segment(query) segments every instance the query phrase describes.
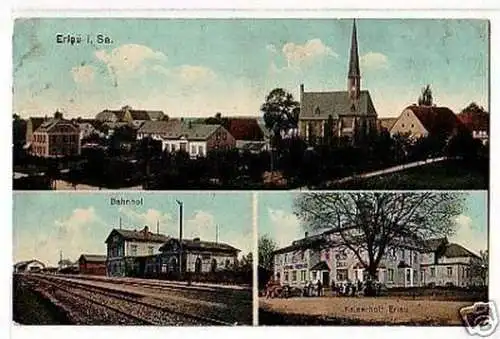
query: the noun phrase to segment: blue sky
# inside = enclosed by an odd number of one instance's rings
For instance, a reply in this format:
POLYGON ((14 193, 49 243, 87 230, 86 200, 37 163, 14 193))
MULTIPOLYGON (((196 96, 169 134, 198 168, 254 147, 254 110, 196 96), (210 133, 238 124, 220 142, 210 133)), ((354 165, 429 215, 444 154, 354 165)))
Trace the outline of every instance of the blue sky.
MULTIPOLYGON (((304 83, 306 90, 341 90, 345 88, 352 24, 352 20, 322 19, 174 19, 57 19, 43 18, 17 20, 14 27, 13 48, 14 82, 13 111, 23 116, 52 114, 56 109, 62 110, 68 117, 91 116, 106 108, 118 108, 124 105, 147 109, 161 109, 171 116, 211 116, 218 112, 228 115, 260 115, 259 108, 266 94, 275 87, 284 87, 298 98, 299 83, 304 83), (113 44, 56 44, 56 34, 80 36, 85 42, 88 34, 95 40, 97 34, 109 35, 113 44)), ((429 82, 433 89, 436 104, 448 106, 457 111, 474 101, 488 108, 488 22, 484 20, 373 20, 357 20, 363 89, 369 89, 379 116, 398 116, 404 107, 416 101, 422 87, 429 82)))
POLYGON ((170 236, 178 237, 178 206, 175 200, 180 198, 184 203, 184 238, 200 237, 202 240, 215 241, 216 225, 219 224, 219 241, 228 243, 242 250, 242 254, 246 254, 252 250, 253 244, 252 213, 252 195, 248 193, 233 194, 229 193, 140 193, 101 194, 89 193, 14 193, 13 228, 13 258, 15 262, 35 258, 55 266, 59 258, 59 251, 62 250, 65 257, 75 260, 83 253, 106 253, 105 240, 111 230, 119 227, 119 219, 122 218, 122 229, 142 229, 146 224, 155 233, 156 223, 160 221, 160 232, 170 236), (110 206, 110 197, 144 197, 144 206, 132 207, 110 206))
MULTIPOLYGON (((259 235, 266 234, 278 242, 280 248, 289 245, 292 241, 303 237, 305 231, 297 217, 293 213, 293 199, 298 193, 283 192, 279 193, 259 193, 258 204, 258 215, 259 235)), ((487 191, 472 191, 465 193, 466 197, 463 212, 455 218, 455 234, 448 239, 464 246, 475 253, 488 248, 488 218, 487 191)))

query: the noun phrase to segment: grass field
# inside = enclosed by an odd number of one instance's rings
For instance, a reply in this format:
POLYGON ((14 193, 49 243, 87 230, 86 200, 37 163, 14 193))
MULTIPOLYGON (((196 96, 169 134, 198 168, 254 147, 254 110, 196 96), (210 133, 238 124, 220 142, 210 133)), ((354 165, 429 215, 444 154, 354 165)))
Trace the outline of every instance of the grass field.
POLYGON ((459 316, 459 311, 462 307, 471 306, 472 302, 456 301, 414 300, 407 300, 395 298, 374 298, 364 297, 360 298, 346 297, 316 297, 309 298, 269 299, 261 298, 259 304, 259 324, 264 325, 415 325, 438 326, 461 326, 462 322, 459 316))
POLYGON ((399 172, 366 179, 362 179, 340 184, 332 184, 328 189, 488 189, 488 174, 487 170, 482 170, 471 164, 466 166, 463 162, 455 161, 431 164, 399 172))

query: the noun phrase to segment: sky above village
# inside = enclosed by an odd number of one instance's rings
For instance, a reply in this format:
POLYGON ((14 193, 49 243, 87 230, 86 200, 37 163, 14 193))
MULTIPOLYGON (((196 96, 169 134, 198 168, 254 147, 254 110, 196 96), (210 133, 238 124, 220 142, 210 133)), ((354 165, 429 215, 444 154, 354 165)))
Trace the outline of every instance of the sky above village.
POLYGON ((156 232, 157 221, 159 221, 160 233, 178 238, 179 228, 179 210, 176 199, 184 202, 184 238, 200 237, 201 240, 216 241, 216 225, 219 225, 219 242, 227 243, 241 250, 240 256, 248 254, 253 247, 252 210, 252 195, 248 193, 161 193, 122 193, 118 194, 74 193, 39 193, 14 193, 13 226, 13 258, 14 262, 36 258, 50 265, 57 265, 60 250, 65 258, 76 261, 81 253, 94 254, 106 254, 105 240, 113 228, 119 228, 119 221, 121 217, 123 229, 140 230, 147 224, 151 232, 156 232), (110 197, 138 198, 143 197, 145 206, 110 206, 110 197))
MULTIPOLYGON (((60 19, 43 18, 17 20, 14 27, 13 46, 13 111, 23 117, 51 115, 58 109, 68 117, 92 117, 104 109, 117 109, 125 105, 140 109, 159 109, 171 116, 212 116, 219 111, 224 115, 262 116, 259 109, 267 93, 275 87, 285 88, 298 99, 299 84, 304 83, 306 91, 345 90, 352 25, 352 20, 324 19, 190 19, 86 19, 80 18, 60 19), (58 43, 58 34, 82 39, 80 43, 58 43), (97 34, 110 38, 109 43, 97 43, 97 34), (87 35, 94 42, 87 44, 87 35)), ((488 109, 489 76, 488 37, 488 22, 483 20, 376 20, 361 19, 357 21, 359 50, 362 76, 362 88, 370 91, 379 117, 397 117, 406 106, 416 102, 422 87, 431 83, 436 104, 450 107, 457 112, 473 101, 488 109)))
MULTIPOLYGON (((298 219, 293 212, 293 202, 294 198, 298 193, 285 192, 279 193, 266 192, 259 194, 258 205, 258 213, 259 235, 266 234, 276 241, 280 248, 290 245, 293 240, 303 238, 305 230, 298 219)), ((455 232, 453 236, 448 237, 448 240, 459 244, 478 254, 480 250, 486 250, 488 247, 488 212, 487 191, 472 191, 463 194, 466 195, 463 212, 454 219, 455 227, 455 232)))

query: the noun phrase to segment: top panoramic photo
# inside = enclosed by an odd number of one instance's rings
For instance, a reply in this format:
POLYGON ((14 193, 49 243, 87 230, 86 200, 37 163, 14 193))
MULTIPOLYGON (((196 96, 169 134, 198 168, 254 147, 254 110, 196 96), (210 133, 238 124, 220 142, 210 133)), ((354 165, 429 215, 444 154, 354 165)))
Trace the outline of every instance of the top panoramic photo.
POLYGON ((31 18, 15 20, 13 39, 13 189, 18 190, 218 190, 324 190, 489 189, 489 20, 425 19, 163 19, 105 18, 31 18))

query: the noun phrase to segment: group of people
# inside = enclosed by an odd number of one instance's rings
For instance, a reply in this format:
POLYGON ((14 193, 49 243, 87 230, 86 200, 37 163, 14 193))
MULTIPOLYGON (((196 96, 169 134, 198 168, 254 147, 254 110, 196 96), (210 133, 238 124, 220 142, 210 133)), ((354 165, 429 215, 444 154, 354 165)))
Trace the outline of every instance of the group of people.
POLYGON ((323 286, 322 281, 318 279, 316 280, 307 282, 304 288, 303 289, 303 296, 320 296, 324 295, 323 286))
POLYGON ((345 281, 340 282, 336 285, 335 286, 335 282, 332 281, 332 291, 336 292, 338 295, 347 296, 356 296, 358 292, 362 292, 364 287, 362 282, 359 280, 353 281, 347 280, 343 280, 345 281))

